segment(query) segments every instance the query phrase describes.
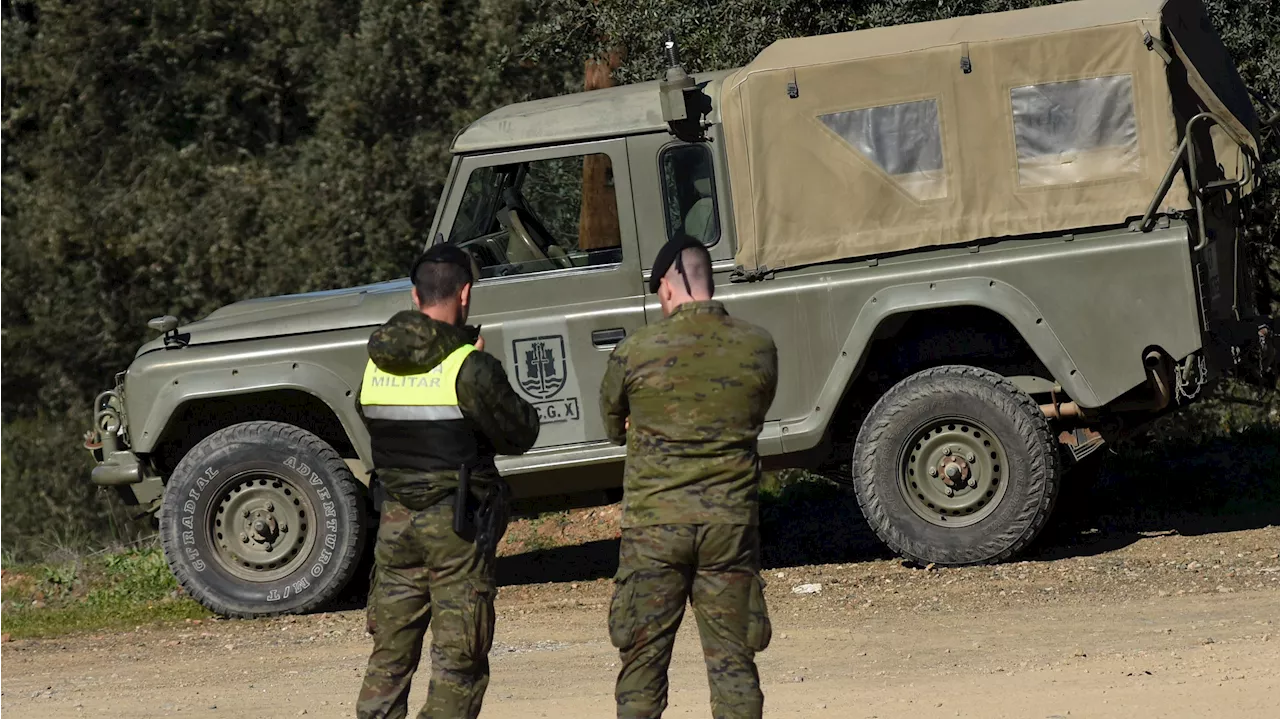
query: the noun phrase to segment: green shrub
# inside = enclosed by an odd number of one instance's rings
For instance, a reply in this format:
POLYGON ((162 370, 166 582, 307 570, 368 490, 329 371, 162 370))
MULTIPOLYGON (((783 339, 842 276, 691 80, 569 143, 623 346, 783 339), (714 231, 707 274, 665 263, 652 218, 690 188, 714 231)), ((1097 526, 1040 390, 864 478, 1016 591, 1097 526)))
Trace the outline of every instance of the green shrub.
POLYGON ((208 616, 208 612, 181 592, 158 547, 150 546, 112 553, 89 554, 60 562, 34 565, 12 565, 5 568, 3 599, 6 632, 18 639, 49 636, 170 620, 208 616))
POLYGON ((133 521, 130 514, 138 509, 126 507, 111 490, 100 489, 88 481, 93 459, 82 445, 84 431, 90 423, 87 416, 80 422, 68 418, 54 419, 42 417, 5 423, 0 431, 0 492, 4 498, 0 508, 3 514, 2 539, 6 563, 31 561, 47 557, 56 561, 105 547, 126 544, 153 532, 148 521, 133 521))

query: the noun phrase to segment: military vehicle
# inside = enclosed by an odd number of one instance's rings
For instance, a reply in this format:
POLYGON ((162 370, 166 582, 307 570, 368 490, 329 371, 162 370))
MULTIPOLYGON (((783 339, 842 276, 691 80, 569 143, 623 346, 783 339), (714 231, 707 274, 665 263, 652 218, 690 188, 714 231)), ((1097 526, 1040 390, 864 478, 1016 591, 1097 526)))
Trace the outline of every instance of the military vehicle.
MULTIPOLYGON (((779 346, 782 379, 759 445, 768 466, 822 469, 853 485, 864 518, 890 548, 913 561, 952 565, 999 561, 1019 554, 1046 523, 1068 464, 1114 438, 1196 398, 1215 377, 1243 365, 1271 370, 1270 321, 1257 315, 1242 259, 1240 220, 1256 179, 1259 123, 1248 93, 1197 0, 1089 0, 1026 10, 775 42, 743 68, 690 77, 673 57, 665 80, 511 105, 485 115, 455 136, 451 170, 426 243, 454 243, 474 258, 473 321, 543 420, 535 451, 498 463, 518 498, 581 506, 618 500, 624 449, 606 442, 596 396, 609 352, 630 333, 662 316, 646 286, 649 265, 663 242, 681 233, 703 240, 714 258, 718 297, 736 315, 768 328, 779 346)), ((238 302, 184 326, 170 316, 151 322, 160 333, 97 401, 94 481, 157 513, 167 559, 187 592, 217 613, 242 616, 313 610, 335 596, 353 576, 376 521, 368 502, 369 440, 354 407, 372 329, 412 303, 407 278, 382 284, 238 302)))

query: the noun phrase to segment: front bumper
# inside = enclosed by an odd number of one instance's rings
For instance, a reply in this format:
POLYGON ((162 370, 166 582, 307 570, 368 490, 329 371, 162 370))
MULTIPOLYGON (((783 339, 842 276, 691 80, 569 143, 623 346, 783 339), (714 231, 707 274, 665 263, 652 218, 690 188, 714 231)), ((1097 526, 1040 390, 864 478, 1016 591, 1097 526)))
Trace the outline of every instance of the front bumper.
POLYGON ((139 504, 150 507, 154 505, 163 491, 162 479, 150 470, 150 464, 129 449, 122 391, 118 389, 102 393, 95 402, 94 426, 85 436, 85 448, 89 450, 98 464, 91 470, 90 479, 95 485, 115 488, 128 504, 139 504))
POLYGON ((113 488, 127 505, 141 505, 148 513, 157 511, 163 492, 163 480, 154 472, 149 462, 127 449, 119 449, 119 435, 106 435, 95 429, 87 434, 85 445, 93 455, 98 464, 91 470, 90 479, 96 486, 113 488))
POLYGON ((100 486, 125 486, 139 483, 143 481, 143 477, 141 463, 137 456, 128 451, 116 451, 106 456, 91 472, 91 481, 100 486))
POLYGON ((94 427, 85 435, 85 448, 91 452, 98 464, 91 472, 91 481, 101 486, 118 486, 134 484, 142 481, 142 468, 138 457, 128 449, 128 437, 125 425, 123 395, 121 388, 101 393, 95 401, 94 427))

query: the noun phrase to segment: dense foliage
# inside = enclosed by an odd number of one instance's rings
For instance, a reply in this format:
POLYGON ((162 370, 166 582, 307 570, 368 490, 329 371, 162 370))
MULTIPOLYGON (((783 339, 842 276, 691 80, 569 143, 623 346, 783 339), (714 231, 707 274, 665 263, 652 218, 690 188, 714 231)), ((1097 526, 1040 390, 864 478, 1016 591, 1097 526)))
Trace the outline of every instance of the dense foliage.
POLYGON ((400 276, 425 240, 449 161, 448 146, 456 130, 496 105, 580 88, 581 64, 570 72, 518 59, 516 41, 536 17, 529 3, 516 0, 409 2, 405 0, 105 0, 21 2, 4 4, 3 344, 4 547, 24 551, 54 540, 50 527, 74 537, 108 531, 105 506, 86 485, 89 455, 78 447, 94 395, 107 387, 150 333, 146 319, 168 313, 190 320, 242 298, 345 286, 400 276))
MULTIPOLYGON (((604 83, 599 71, 615 65, 619 82, 653 78, 661 72, 660 40, 667 28, 677 28, 690 69, 735 67, 777 37, 820 33, 1041 4, 1019 0, 702 0, 693 3, 670 0, 149 0, 5 0, 3 7, 3 542, 6 550, 26 552, 67 537, 124 535, 123 515, 87 486, 88 455, 79 446, 79 430, 88 424, 90 403, 150 335, 145 320, 165 312, 191 320, 235 299, 353 285, 398 276, 425 240, 448 163, 448 144, 457 130, 482 113, 507 102, 571 91, 604 83)), ((1253 88, 1280 89, 1280 22, 1270 0, 1208 0, 1214 19, 1253 88)), ((1279 168, 1274 160, 1265 169, 1262 218, 1251 239, 1274 254, 1279 168)), ((1280 156, 1274 134, 1267 147, 1271 159, 1280 156)))

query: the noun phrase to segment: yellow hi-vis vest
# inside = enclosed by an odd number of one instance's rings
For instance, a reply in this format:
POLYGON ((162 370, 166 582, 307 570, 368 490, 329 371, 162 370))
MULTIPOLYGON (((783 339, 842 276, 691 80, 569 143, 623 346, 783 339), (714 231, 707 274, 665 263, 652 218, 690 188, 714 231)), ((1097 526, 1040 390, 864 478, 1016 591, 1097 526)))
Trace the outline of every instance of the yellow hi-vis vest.
POLYGON ((453 352, 435 368, 423 373, 411 375, 396 375, 383 372, 370 361, 366 367, 360 395, 361 410, 369 431, 374 469, 402 469, 430 472, 458 470, 463 465, 475 468, 491 451, 483 451, 481 439, 464 416, 458 402, 457 380, 464 361, 476 348, 465 344, 453 352))
POLYGON ((432 369, 424 373, 409 375, 393 375, 380 370, 371 360, 367 363, 361 388, 360 401, 366 418, 409 421, 463 419, 457 398, 456 383, 463 362, 476 348, 469 344, 458 348, 432 369))

